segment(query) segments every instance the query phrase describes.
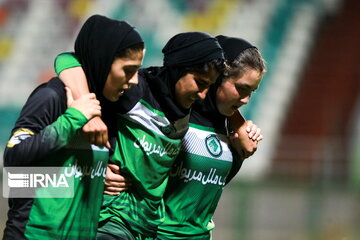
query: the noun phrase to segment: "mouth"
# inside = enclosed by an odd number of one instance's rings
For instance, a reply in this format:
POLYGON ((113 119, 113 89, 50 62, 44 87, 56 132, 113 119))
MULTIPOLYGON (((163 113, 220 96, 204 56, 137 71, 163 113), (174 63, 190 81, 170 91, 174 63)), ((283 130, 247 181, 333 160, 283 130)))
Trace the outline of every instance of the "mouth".
POLYGON ((122 91, 119 91, 119 96, 122 96, 124 94, 124 90, 120 90, 122 91))
POLYGON ((193 103, 198 99, 196 98, 189 98, 189 100, 192 104, 193 103))

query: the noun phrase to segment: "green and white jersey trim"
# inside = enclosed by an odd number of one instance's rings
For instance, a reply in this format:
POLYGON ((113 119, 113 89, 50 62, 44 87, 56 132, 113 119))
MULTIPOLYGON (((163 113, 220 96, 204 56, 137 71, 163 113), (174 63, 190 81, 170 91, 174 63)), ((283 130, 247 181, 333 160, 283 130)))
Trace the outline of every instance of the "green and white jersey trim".
POLYGON ((138 123, 146 127, 153 132, 162 136, 166 136, 172 138, 178 138, 185 133, 188 128, 189 116, 191 115, 188 115, 172 124, 169 121, 165 116, 164 113, 152 108, 150 104, 143 100, 141 100, 125 115, 121 115, 125 118, 129 119, 138 123))
POLYGON ((185 136, 182 147, 182 151, 192 154, 204 157, 211 158, 216 158, 214 159, 230 162, 232 162, 232 154, 229 148, 229 142, 228 137, 224 134, 219 133, 215 134, 213 130, 205 128, 195 124, 191 124, 189 130, 185 136), (203 146, 204 142, 206 147, 207 148, 202 148, 198 146, 203 146))

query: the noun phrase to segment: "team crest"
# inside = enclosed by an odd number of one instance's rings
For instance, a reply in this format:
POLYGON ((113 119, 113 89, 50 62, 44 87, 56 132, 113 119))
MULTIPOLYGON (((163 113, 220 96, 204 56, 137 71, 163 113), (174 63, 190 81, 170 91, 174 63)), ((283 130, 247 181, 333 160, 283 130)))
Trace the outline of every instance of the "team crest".
POLYGON ((212 134, 212 135, 207 136, 205 140, 206 146, 208 151, 212 156, 217 157, 221 155, 222 153, 222 149, 221 144, 219 140, 216 135, 212 134))

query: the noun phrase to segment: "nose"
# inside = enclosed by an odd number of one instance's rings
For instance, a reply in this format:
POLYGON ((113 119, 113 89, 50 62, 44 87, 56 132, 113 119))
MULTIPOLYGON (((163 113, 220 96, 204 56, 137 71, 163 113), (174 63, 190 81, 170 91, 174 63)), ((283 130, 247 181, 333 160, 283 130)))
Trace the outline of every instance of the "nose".
POLYGON ((208 91, 208 88, 202 90, 197 92, 197 96, 198 98, 203 100, 203 98, 204 100, 208 91))
POLYGON ((128 84, 131 85, 137 85, 138 83, 138 72, 136 72, 130 80, 129 78, 128 84))
POLYGON ((244 105, 248 103, 250 99, 250 95, 247 96, 243 98, 241 98, 240 102, 244 105))

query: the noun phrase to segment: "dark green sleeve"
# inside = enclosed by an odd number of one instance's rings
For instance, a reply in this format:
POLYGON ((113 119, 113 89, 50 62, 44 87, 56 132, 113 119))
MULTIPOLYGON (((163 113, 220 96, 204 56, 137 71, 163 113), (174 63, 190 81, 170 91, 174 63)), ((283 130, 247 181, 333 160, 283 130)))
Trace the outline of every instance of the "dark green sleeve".
POLYGON ((81 66, 81 64, 73 53, 68 52, 66 53, 62 53, 56 56, 54 64, 55 71, 58 77, 63 70, 75 67, 77 67, 81 66))

